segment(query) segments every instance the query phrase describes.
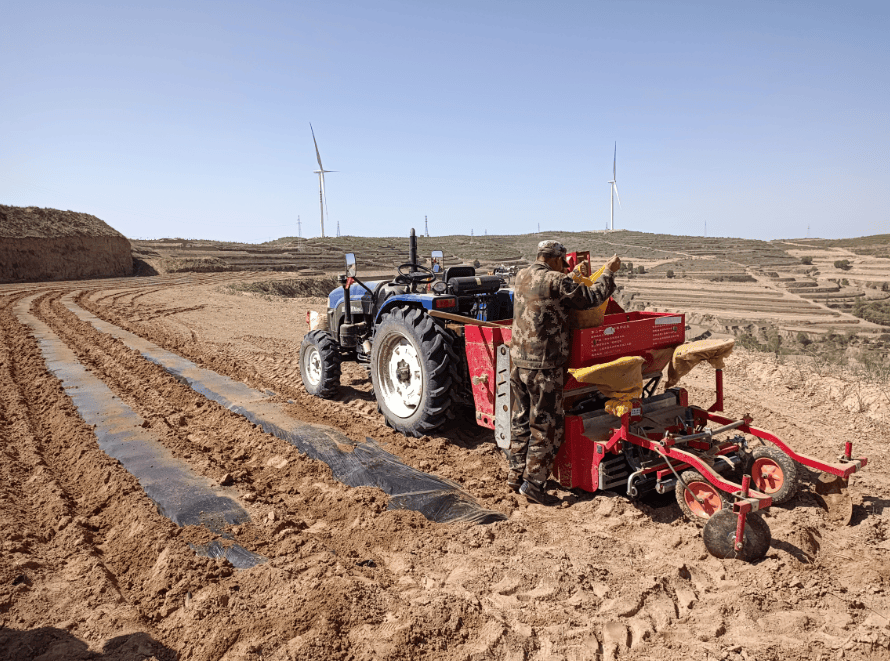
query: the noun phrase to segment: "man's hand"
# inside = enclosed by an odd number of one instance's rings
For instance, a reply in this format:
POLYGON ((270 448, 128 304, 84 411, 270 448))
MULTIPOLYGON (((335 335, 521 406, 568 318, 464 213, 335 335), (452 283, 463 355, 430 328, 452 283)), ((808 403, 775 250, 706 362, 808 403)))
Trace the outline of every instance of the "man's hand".
POLYGON ((615 272, 619 271, 621 264, 621 260, 615 253, 606 263, 605 265, 610 271, 615 272))

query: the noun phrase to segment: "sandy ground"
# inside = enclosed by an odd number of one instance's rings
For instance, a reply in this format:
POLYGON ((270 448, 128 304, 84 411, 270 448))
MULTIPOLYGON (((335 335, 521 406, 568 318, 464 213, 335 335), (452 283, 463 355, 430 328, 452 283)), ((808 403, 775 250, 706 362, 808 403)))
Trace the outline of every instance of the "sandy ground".
MULTIPOLYGON (((386 428, 376 410, 364 368, 345 366, 340 399, 327 402, 308 397, 301 387, 297 359, 307 309, 324 310, 324 299, 275 300, 224 293, 221 284, 245 275, 209 274, 198 277, 167 277, 0 289, 0 532, 0 659, 554 659, 765 660, 890 658, 890 523, 886 441, 890 434, 879 390, 868 390, 871 405, 854 407, 838 381, 739 351, 729 361, 726 372, 728 416, 747 414, 800 450, 832 461, 847 438, 872 462, 854 481, 854 525, 838 528, 828 522, 806 486, 797 498, 766 513, 774 541, 765 559, 753 565, 708 556, 696 525, 684 520, 671 496, 635 502, 612 492, 589 494, 561 492, 563 507, 532 506, 505 487, 506 468, 489 431, 459 419, 439 436, 408 440, 386 428), (370 436, 410 465, 461 483, 483 506, 507 514, 508 520, 487 526, 436 524, 413 512, 386 510, 387 496, 371 488, 350 489, 332 480, 329 469, 191 390, 117 341, 78 320, 58 300, 73 290, 80 306, 206 367, 276 393, 296 418, 333 425, 357 441, 370 436), (152 426, 170 452, 211 481, 233 478, 229 491, 253 517, 236 531, 240 542, 269 561, 246 571, 195 554, 188 545, 210 539, 201 527, 178 528, 160 514, 131 475, 102 452, 12 308, 16 300, 39 291, 31 308, 103 382, 152 426)), ((684 381, 693 402, 709 406, 712 374, 701 366, 684 381)))

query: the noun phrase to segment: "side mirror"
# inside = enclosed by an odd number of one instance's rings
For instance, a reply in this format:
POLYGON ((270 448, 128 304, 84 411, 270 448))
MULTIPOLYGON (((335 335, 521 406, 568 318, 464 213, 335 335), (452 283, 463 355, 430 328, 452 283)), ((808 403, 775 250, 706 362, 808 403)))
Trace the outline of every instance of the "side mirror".
POLYGON ((436 250, 431 252, 431 270, 435 273, 440 273, 443 269, 443 265, 444 255, 443 251, 436 250))
POLYGON ((346 267, 346 274, 348 278, 353 278, 356 274, 356 261, 354 253, 348 253, 345 255, 346 267))

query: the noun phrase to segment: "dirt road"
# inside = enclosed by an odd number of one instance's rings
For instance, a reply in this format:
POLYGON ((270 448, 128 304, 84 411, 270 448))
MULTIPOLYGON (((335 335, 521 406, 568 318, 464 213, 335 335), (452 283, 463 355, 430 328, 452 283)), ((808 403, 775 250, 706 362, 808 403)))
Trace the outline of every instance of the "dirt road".
MULTIPOLYGON (((852 527, 830 525, 808 491, 766 515, 774 540, 766 559, 754 565, 709 557, 695 525, 683 520, 672 496, 634 503, 618 493, 562 494, 566 506, 553 509, 530 505, 504 488, 505 466, 488 432, 463 419, 433 438, 409 439, 391 432, 377 414, 364 368, 345 366, 341 398, 330 403, 307 397, 300 384, 296 358, 308 308, 323 310, 323 298, 276 301, 222 291, 231 274, 0 288, 0 532, 0 659, 381 659, 836 659, 890 659, 890 531, 886 441, 890 428, 878 415, 850 414, 814 375, 797 378, 758 355, 736 352, 726 370, 728 415, 752 414, 757 422, 807 453, 833 460, 846 437, 872 462, 853 485, 858 500, 852 527), (375 488, 349 488, 334 480, 329 468, 193 389, 112 336, 81 320, 66 305, 68 296, 77 306, 209 369, 266 392, 295 419, 333 426, 357 443, 371 437, 409 466, 455 481, 483 506, 508 517, 489 526, 432 523, 416 512, 387 509, 387 496, 375 488), (250 519, 222 531, 265 561, 243 570, 195 552, 220 536, 205 525, 178 526, 161 513, 134 476, 99 447, 95 429, 82 419, 24 319, 23 311, 47 326, 85 369, 136 415, 170 455, 241 505, 250 519)), ((702 366, 684 382, 692 401, 708 405, 711 374, 702 366)))

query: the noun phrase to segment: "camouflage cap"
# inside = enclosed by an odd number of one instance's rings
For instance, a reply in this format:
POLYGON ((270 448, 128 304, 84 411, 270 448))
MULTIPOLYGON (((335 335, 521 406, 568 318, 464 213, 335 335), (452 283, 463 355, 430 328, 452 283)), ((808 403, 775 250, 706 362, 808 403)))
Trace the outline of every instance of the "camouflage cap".
POLYGON ((539 243, 537 250, 539 255, 543 255, 549 257, 560 257, 565 258, 567 252, 565 247, 560 242, 553 240, 544 240, 539 243))

